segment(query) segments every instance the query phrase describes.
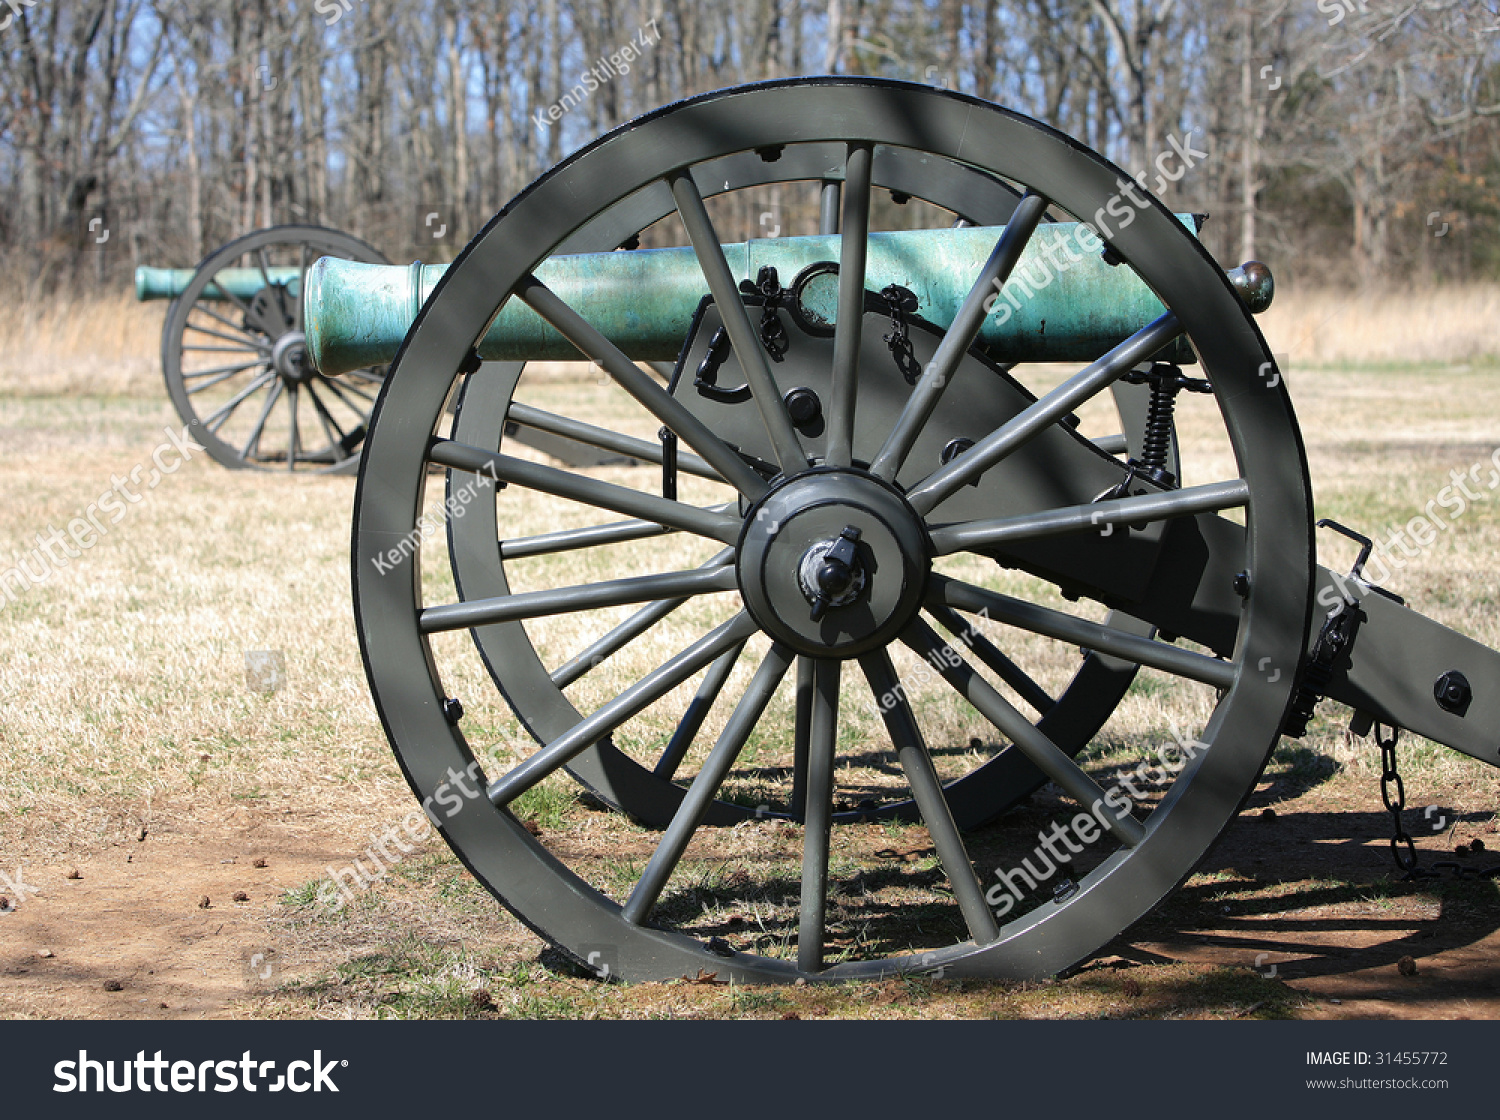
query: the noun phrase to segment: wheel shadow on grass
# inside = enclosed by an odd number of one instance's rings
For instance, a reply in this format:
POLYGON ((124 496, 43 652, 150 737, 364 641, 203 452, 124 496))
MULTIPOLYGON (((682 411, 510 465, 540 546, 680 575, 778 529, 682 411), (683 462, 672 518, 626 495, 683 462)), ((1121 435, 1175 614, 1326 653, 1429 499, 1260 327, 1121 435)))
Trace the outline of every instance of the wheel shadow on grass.
MULTIPOLYGON (((1460 854, 1436 848, 1431 835, 1418 841, 1418 864, 1425 876, 1406 880, 1395 866, 1386 843, 1371 844, 1390 834, 1390 815, 1380 811, 1289 813, 1270 818, 1243 815, 1226 833, 1192 879, 1106 950, 1129 956, 1150 945, 1142 960, 1185 959, 1252 968, 1267 978, 1306 979, 1345 977, 1379 968, 1391 972, 1407 957, 1406 969, 1420 968, 1420 960, 1444 953, 1465 957, 1500 933, 1500 878, 1482 878, 1484 872, 1500 874, 1500 853, 1481 850, 1460 854)), ((1489 994, 1500 994, 1500 965, 1487 965, 1489 994)), ((1464 823, 1487 820, 1490 814, 1478 811, 1455 818, 1464 823)), ((1407 985, 1401 999, 1420 994, 1407 985)))

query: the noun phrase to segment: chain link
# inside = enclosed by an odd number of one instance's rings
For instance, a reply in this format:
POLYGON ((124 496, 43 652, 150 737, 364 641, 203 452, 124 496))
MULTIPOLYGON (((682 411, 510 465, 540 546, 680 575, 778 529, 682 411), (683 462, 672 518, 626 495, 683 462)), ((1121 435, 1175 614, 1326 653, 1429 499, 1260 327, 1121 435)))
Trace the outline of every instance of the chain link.
POLYGON ((773 361, 781 362, 789 347, 789 338, 785 328, 776 313, 785 293, 780 283, 776 269, 772 266, 761 266, 754 286, 764 301, 759 329, 762 344, 773 361))
POLYGON ((921 375, 921 366, 915 355, 905 315, 907 309, 915 305, 914 294, 898 285, 890 285, 880 293, 887 303, 892 325, 892 332, 883 336, 898 367, 909 384, 915 384, 921 375))
POLYGON ((1393 833, 1390 842, 1393 857, 1397 865, 1409 878, 1416 877, 1418 859, 1413 839, 1403 829, 1402 814, 1406 806, 1403 782, 1397 767, 1396 747, 1400 730, 1393 726, 1388 729, 1377 723, 1374 727, 1374 734, 1381 751, 1382 774, 1380 779, 1382 800, 1392 815, 1393 833))

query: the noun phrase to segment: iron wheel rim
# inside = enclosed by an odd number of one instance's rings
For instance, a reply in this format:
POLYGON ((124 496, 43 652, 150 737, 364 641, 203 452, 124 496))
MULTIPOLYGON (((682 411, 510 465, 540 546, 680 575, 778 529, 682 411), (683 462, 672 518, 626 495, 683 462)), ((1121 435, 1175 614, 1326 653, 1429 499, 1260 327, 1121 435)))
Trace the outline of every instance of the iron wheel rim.
POLYGON ((257 305, 257 297, 212 300, 203 296, 221 270, 248 259, 250 268, 281 268, 280 257, 297 257, 302 277, 320 255, 372 263, 390 263, 379 251, 347 233, 316 226, 289 225, 256 230, 213 251, 199 265, 187 287, 170 305, 163 327, 162 366, 169 397, 189 433, 222 466, 239 469, 348 474, 355 473, 383 371, 362 369, 343 382, 325 378, 300 358, 301 294, 280 283, 262 287, 276 296, 257 305))
MULTIPOLYGON (((573 872, 509 814, 481 798, 438 824, 468 868, 527 925, 582 962, 586 943, 607 943, 617 955, 612 975, 633 980, 672 978, 704 968, 738 980, 863 979, 937 968, 952 976, 1036 976, 1054 973, 1085 958, 1139 918, 1187 876, 1250 791, 1276 739, 1296 672, 1271 680, 1251 667, 1269 662, 1300 668, 1309 619, 1312 564, 1309 488, 1300 438, 1285 391, 1257 379, 1269 358, 1263 338, 1215 264, 1154 200, 1110 242, 1180 320, 1218 394, 1219 407, 1247 492, 1246 561, 1258 577, 1237 632, 1230 679, 1202 733, 1207 747, 1182 772, 1146 822, 1143 840, 1106 857, 1064 901, 1042 903, 1001 927, 995 939, 805 971, 790 961, 744 953, 721 957, 692 936, 624 921, 620 906, 573 872)), ((963 95, 877 80, 812 79, 773 83, 713 94, 665 109, 615 131, 564 162, 508 205, 460 255, 418 317, 383 388, 360 478, 354 522, 354 579, 359 636, 378 710, 408 780, 419 797, 430 799, 453 771, 475 762, 466 740, 443 716, 441 676, 418 626, 420 586, 415 564, 390 579, 370 576, 370 559, 409 530, 420 512, 428 446, 447 386, 440 377, 400 376, 400 370, 457 370, 499 306, 493 292, 511 293, 525 272, 564 239, 545 207, 552 191, 568 189, 587 214, 676 167, 813 134, 832 140, 911 147, 965 160, 1033 187, 1070 214, 1088 214, 1129 180, 1117 169, 1065 136, 1025 118, 963 95)))

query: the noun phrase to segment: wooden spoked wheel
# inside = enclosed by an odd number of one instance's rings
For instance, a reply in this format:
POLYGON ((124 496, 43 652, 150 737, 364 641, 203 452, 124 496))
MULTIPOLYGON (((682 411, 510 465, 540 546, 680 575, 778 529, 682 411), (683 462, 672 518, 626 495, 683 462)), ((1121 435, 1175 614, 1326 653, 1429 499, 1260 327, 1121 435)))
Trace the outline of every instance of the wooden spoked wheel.
MULTIPOLYGON (((445 836, 478 879, 531 927, 594 970, 633 981, 712 971, 746 981, 859 978, 942 969, 945 975, 1036 976, 1074 965, 1131 924, 1187 876, 1249 792, 1276 738, 1307 639, 1312 561, 1307 469, 1290 404, 1251 316, 1199 243, 1161 206, 1142 199, 1108 239, 1115 258, 1156 293, 1167 313, 1083 367, 1028 383, 974 344, 980 316, 959 312, 947 332, 910 320, 917 377, 897 385, 861 279, 873 168, 885 151, 913 152, 976 169, 1023 195, 965 302, 977 309, 1047 214, 1094 220, 1129 180, 1102 158, 1038 123, 962 95, 897 83, 819 79, 728 90, 667 108, 608 135, 537 181, 476 236, 424 306, 383 386, 362 466, 353 527, 356 613, 370 683, 391 743, 414 789, 445 836), (523 300, 607 373, 621 402, 681 444, 675 495, 623 469, 565 470, 442 434, 444 399, 506 300, 523 300), (537 266, 626 199, 668 196, 714 295, 685 339, 684 370, 709 346, 702 316, 724 325, 745 378, 732 418, 709 424, 678 378, 666 388, 590 327, 587 300, 570 306, 534 278, 537 266), (836 151, 843 190, 835 314, 792 338, 783 362, 769 361, 757 339, 762 308, 736 288, 701 189, 722 160, 806 146, 836 151), (581 851, 579 839, 530 832, 516 814, 557 773, 600 741, 637 760, 669 743, 699 678, 723 676, 692 779, 663 832, 635 839, 641 850, 581 851), (1079 646, 1138 665, 1173 702, 1134 735, 1163 759, 1148 789, 1115 776, 1087 751, 1075 759, 1024 713, 990 653, 1011 641, 1055 646, 1070 680, 1079 646), (1076 432, 1073 416, 1139 364, 1176 344, 1190 345, 1213 392, 1209 411, 1226 454, 1205 462, 1207 481, 1131 488, 1124 463, 1076 432), (486 593, 454 585, 399 541, 419 538, 430 465, 505 484, 501 503, 534 504, 544 524, 501 561, 486 593), (1057 786, 1053 831, 994 827, 964 835, 945 794, 966 719, 980 719, 1057 786), (879 733, 898 761, 890 800, 910 800, 931 842, 932 868, 920 882, 879 869, 851 830, 883 827, 834 821, 879 733), (472 694, 460 719, 449 683, 475 680, 456 641, 475 628, 525 644, 490 668, 540 746, 483 742, 472 694), (671 634, 636 634, 566 696, 553 678, 563 648, 588 648, 644 604, 680 601, 671 634), (764 810, 731 847, 703 826, 716 804, 763 797, 764 810), (541 555, 567 535, 566 560, 512 575, 511 560, 541 555), (757 939, 726 937, 725 905, 753 913, 757 939), (1125 632, 1100 616, 1128 605, 1130 614, 1172 637, 1125 632), (783 365, 819 399, 818 424, 790 396, 783 365), (703 862, 742 864, 712 890, 702 888, 703 862), (956 619, 961 640, 943 640, 931 622, 956 619)), ((583 399, 559 416, 605 428, 583 399)))
POLYGON ((350 235, 316 226, 281 226, 256 231, 225 245, 206 258, 168 311, 163 330, 162 364, 169 395, 188 432, 219 464, 232 468, 352 474, 357 465, 384 370, 363 368, 338 379, 324 378, 307 359, 303 328, 303 279, 310 264, 324 255, 371 263, 387 263, 377 250, 350 235), (230 273, 242 282, 230 285, 230 273), (224 285, 215 281, 224 272, 224 285))

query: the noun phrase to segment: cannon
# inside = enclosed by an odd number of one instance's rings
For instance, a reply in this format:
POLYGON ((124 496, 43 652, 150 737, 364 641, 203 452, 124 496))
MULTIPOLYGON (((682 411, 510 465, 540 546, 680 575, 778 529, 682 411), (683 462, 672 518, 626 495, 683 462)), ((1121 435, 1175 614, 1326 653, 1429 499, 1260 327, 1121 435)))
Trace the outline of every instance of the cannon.
POLYGON ((373 247, 348 234, 316 226, 287 225, 254 231, 215 250, 194 270, 139 267, 134 281, 138 300, 173 300, 162 327, 162 368, 171 401, 190 434, 219 463, 233 469, 277 469, 302 472, 353 473, 357 465, 383 368, 351 369, 337 382, 321 375, 307 359, 303 331, 302 279, 313 260, 324 257, 385 264, 388 260, 373 247))
POLYGON ((613 131, 550 171, 504 208, 443 272, 316 262, 306 280, 308 349, 327 374, 356 362, 391 361, 359 470, 352 554, 356 619, 368 678, 386 733, 415 795, 462 861, 520 919, 595 974, 630 981, 705 975, 763 984, 895 976, 1038 977, 1076 966, 1138 920, 1188 876, 1244 802, 1281 735, 1300 735, 1321 699, 1342 703, 1387 746, 1402 728, 1496 765, 1500 654, 1422 616, 1370 581, 1318 566, 1308 467, 1286 384, 1252 317, 1272 293, 1266 268, 1220 269, 1184 221, 1099 155, 1040 123, 963 94, 885 80, 815 78, 729 89, 670 106, 613 131), (635 822, 595 853, 529 819, 541 795, 564 769, 635 822), (507 441, 520 423, 649 465, 564 470, 507 441), (734 241, 717 228, 800 191, 817 228, 734 241), (424 562, 426 486, 446 468, 447 567, 424 562), (529 360, 567 354, 594 364, 604 384, 533 377, 529 360), (892 862, 885 831, 922 826, 930 843, 915 866, 892 862), (1050 833, 1010 807, 1046 781, 1057 790, 1050 833), (642 365, 674 355, 666 383, 642 365))
MULTIPOLYGON (((182 421, 217 462, 233 469, 280 469, 316 473, 352 474, 356 469, 369 418, 384 372, 384 361, 340 367, 338 381, 327 378, 307 357, 303 327, 303 279, 312 260, 323 258, 384 265, 389 261, 371 246, 347 234, 317 226, 280 226, 257 231, 217 249, 196 270, 139 267, 134 278, 138 300, 174 300, 163 327, 162 364, 169 395, 182 421), (326 442, 306 438, 317 431, 326 442)), ((565 438, 512 423, 511 436, 576 467, 629 460, 565 438)))

